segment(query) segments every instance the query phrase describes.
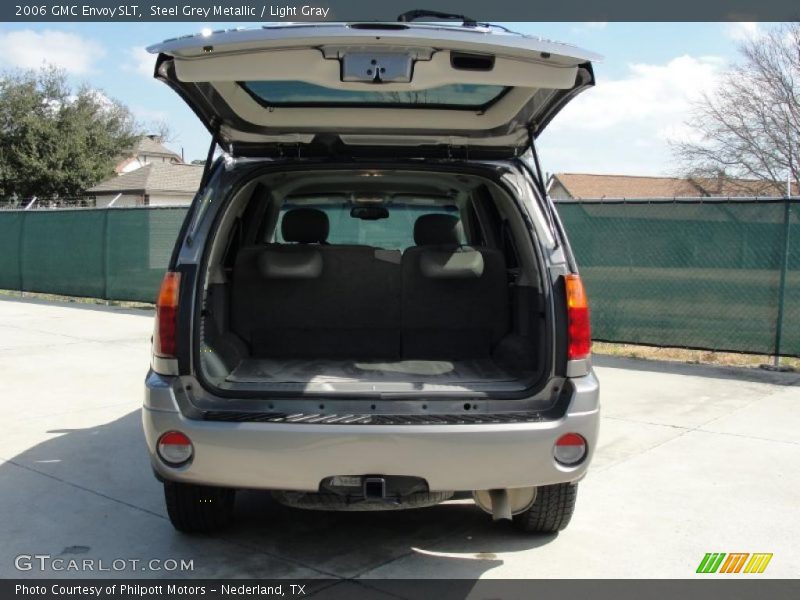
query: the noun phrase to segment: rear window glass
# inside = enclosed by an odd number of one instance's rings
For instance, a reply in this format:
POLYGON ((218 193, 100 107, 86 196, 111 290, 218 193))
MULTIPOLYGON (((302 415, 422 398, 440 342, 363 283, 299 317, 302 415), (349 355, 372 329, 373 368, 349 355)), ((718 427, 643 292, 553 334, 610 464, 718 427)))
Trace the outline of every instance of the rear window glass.
POLYGON ((495 85, 465 84, 450 84, 424 90, 401 92, 371 91, 360 91, 329 88, 300 81, 248 81, 239 84, 260 103, 269 106, 327 106, 331 105, 348 106, 388 106, 434 108, 460 108, 479 109, 487 106, 503 95, 507 88, 495 85))
POLYGON ((289 210, 300 207, 315 208, 321 210, 327 214, 329 221, 329 234, 326 242, 333 245, 344 244, 366 245, 380 248, 402 250, 415 245, 413 234, 414 224, 418 217, 428 214, 451 214, 459 217, 459 212, 456 206, 426 206, 404 205, 387 206, 389 213, 388 218, 376 220, 364 220, 352 217, 350 213, 352 205, 348 203, 336 204, 296 204, 286 203, 281 209, 275 233, 275 242, 285 243, 281 233, 283 216, 289 210))

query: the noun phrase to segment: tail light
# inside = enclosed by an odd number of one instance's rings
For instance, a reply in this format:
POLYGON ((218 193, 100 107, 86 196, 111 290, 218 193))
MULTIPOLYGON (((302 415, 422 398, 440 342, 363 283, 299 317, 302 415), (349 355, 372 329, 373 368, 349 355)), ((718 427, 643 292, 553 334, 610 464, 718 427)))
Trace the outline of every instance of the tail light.
POLYGON ((163 278, 156 302, 156 313, 155 328, 153 340, 154 346, 154 354, 163 357, 175 357, 177 353, 177 320, 180 280, 180 273, 172 272, 167 272, 163 278))
POLYGON ((179 466, 189 461, 193 455, 193 446, 189 438, 183 433, 176 431, 168 431, 159 438, 157 445, 157 451, 160 458, 166 463, 173 466, 179 466))
POLYGON ((591 329, 588 302, 584 287, 578 274, 566 274, 565 280, 567 307, 568 335, 568 360, 575 360, 587 358, 591 351, 591 329))
POLYGON ((586 441, 581 435, 574 433, 567 433, 559 438, 556 442, 554 448, 554 458, 560 463, 566 466, 573 466, 581 462, 586 457, 586 441))

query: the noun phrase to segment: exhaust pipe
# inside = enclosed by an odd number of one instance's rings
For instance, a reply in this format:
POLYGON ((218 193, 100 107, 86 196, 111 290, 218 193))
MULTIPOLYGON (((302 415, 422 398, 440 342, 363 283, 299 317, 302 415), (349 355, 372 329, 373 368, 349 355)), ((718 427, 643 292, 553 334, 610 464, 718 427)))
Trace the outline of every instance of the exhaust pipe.
POLYGON ((508 491, 505 489, 494 489, 488 491, 491 499, 491 509, 493 521, 504 520, 512 520, 512 513, 510 504, 508 491))
POLYGON ((537 487, 528 487, 526 488, 518 488, 483 490, 477 490, 472 493, 474 502, 485 512, 492 515, 494 521, 506 519, 511 520, 512 516, 523 512, 532 506, 537 496, 537 487))

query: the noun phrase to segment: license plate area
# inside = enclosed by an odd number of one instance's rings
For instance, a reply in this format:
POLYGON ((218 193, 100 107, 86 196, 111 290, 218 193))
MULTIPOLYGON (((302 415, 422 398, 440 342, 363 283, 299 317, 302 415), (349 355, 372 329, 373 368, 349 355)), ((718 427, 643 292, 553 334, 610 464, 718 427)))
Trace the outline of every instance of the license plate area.
POLYGON ((341 60, 341 81, 346 82, 385 83, 408 83, 412 80, 413 59, 410 54, 392 53, 352 52, 344 55, 341 60))

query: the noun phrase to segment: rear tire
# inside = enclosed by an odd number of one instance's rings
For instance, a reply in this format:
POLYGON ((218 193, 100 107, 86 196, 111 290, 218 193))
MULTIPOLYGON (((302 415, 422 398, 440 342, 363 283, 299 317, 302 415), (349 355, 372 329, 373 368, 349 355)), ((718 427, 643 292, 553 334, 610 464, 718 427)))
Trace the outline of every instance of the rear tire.
POLYGON ((186 533, 202 533, 214 531, 224 527, 232 522, 235 493, 233 489, 165 481, 164 486, 165 499, 168 515, 173 526, 179 531, 186 533))
POLYGON ((514 516, 513 521, 516 528, 529 533, 555 533, 564 529, 569 524, 574 511, 577 495, 578 483, 566 483, 539 487, 535 501, 527 510, 514 516))

